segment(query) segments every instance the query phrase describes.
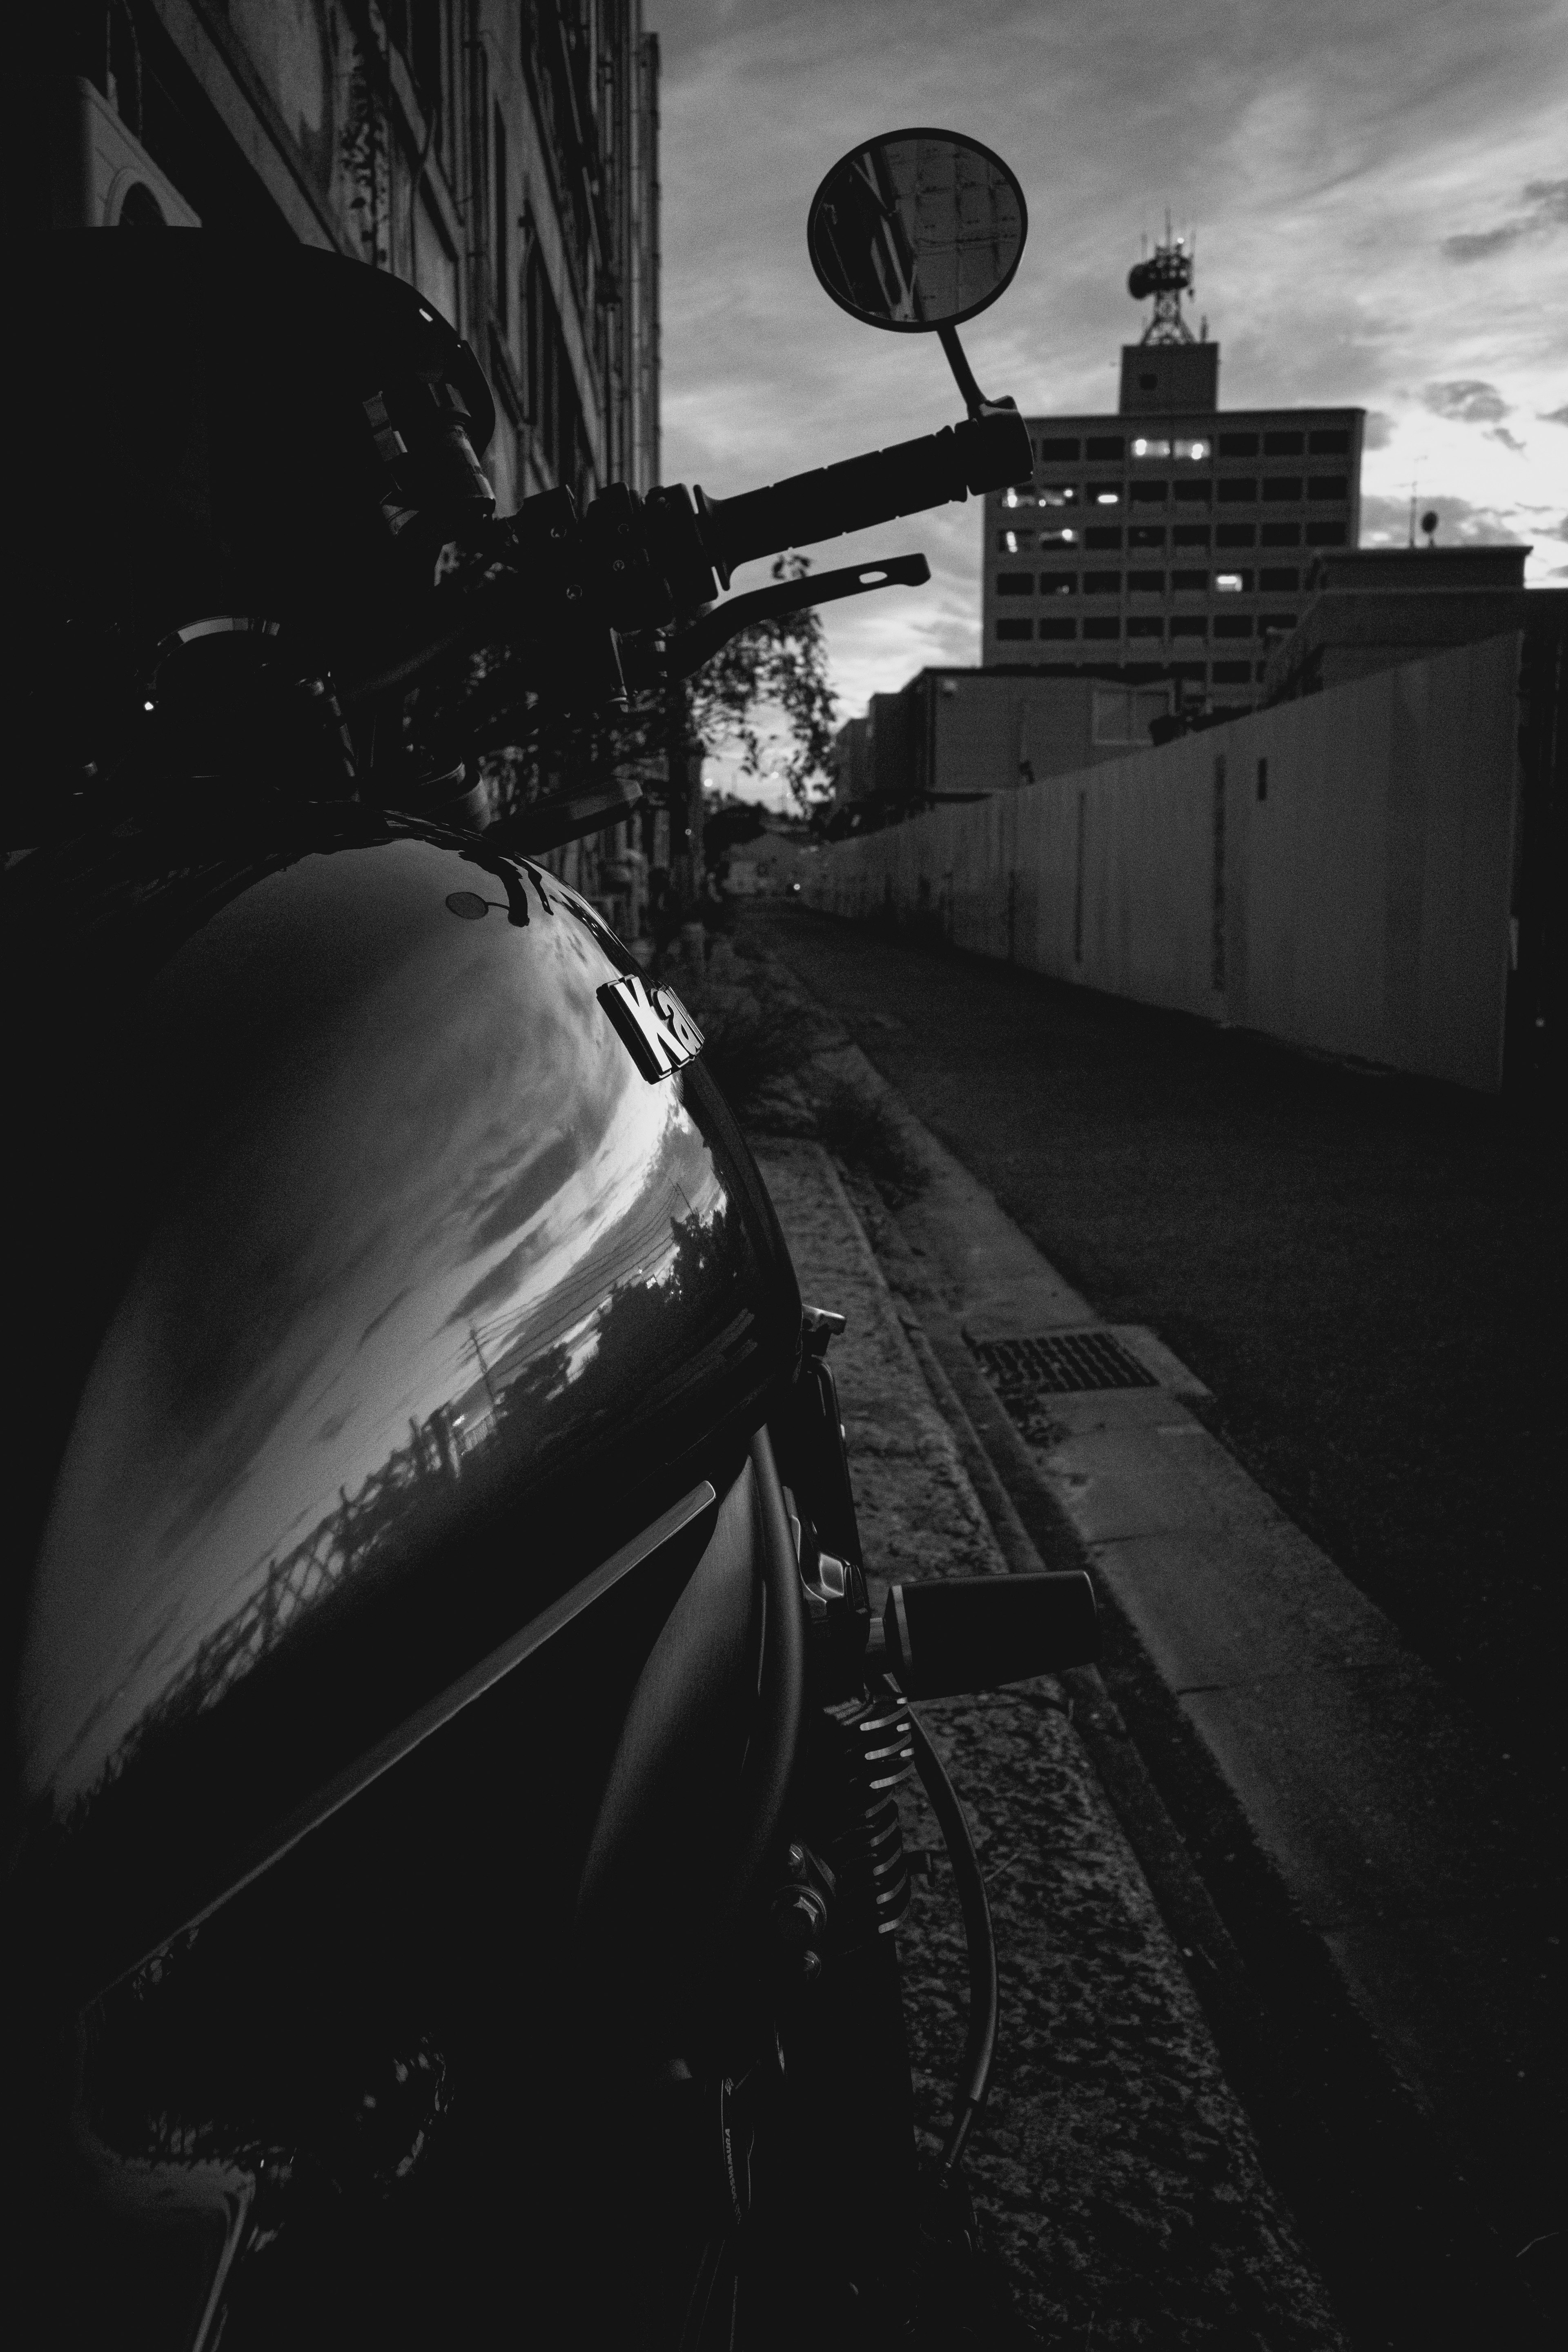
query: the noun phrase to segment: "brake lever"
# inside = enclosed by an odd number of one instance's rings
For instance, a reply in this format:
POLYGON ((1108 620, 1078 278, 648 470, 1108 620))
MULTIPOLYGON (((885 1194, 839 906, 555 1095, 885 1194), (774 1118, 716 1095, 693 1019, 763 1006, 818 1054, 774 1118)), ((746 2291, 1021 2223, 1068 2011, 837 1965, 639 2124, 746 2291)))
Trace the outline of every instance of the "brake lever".
POLYGON ((808 575, 730 598, 680 631, 669 642, 665 675, 673 679, 689 677, 741 631, 757 622, 784 616, 805 608, 897 584, 918 586, 931 579, 930 564, 922 552, 876 561, 813 576, 808 575))

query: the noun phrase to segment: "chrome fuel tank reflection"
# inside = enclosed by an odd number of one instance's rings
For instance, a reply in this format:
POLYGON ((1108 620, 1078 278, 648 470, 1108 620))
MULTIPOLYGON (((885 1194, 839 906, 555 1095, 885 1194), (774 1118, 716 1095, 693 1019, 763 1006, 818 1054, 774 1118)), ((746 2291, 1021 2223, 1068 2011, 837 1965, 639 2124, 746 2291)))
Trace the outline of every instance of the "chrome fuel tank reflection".
MULTIPOLYGON (((21 1687, 25 1787, 32 1804, 66 1824, 121 1780, 160 1738, 222 1713, 235 1692, 323 1619, 425 1579, 437 1601, 460 1599, 459 1535, 477 1509, 534 1493, 565 1465, 613 1482, 644 1426, 682 1410, 698 1424, 743 1386, 788 1320, 732 1164, 679 1073, 652 1085, 638 1071, 596 998, 619 968, 591 910, 531 867, 483 877, 449 845, 404 838, 306 857, 234 897, 161 971, 137 1028, 150 1102, 180 1104, 161 1207, 95 1361, 58 1478, 36 1576, 21 1687)), ((566 1570, 531 1539, 521 1509, 505 1607, 517 1623, 552 1597, 566 1570)), ((395 1658, 366 1636, 363 1676, 386 1678, 385 1712, 427 1697, 407 1638, 395 1658)), ((326 1739, 322 1726, 284 1719, 268 1741, 326 1739)))

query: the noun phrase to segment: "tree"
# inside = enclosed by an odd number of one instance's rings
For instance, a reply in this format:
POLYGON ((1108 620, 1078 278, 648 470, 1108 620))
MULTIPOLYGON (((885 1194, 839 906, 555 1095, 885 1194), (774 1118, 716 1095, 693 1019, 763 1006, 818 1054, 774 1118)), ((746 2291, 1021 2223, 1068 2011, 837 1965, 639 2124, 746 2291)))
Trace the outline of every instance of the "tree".
MULTIPOLYGON (((690 680, 684 694, 635 693, 625 714, 602 708, 517 730, 526 740, 486 758, 501 815, 510 814, 554 790, 629 775, 646 782, 656 798, 677 730, 711 752, 738 743, 743 776, 763 774, 767 713, 779 713, 792 747, 783 772, 791 796, 804 814, 813 781, 826 775, 836 704, 826 676, 826 640, 816 609, 754 623, 729 642, 690 680)), ((460 740, 466 710, 512 701, 520 718, 530 698, 515 655, 496 644, 476 657, 430 715, 460 740)), ((774 562, 772 576, 779 582, 807 577, 809 559, 794 553, 774 562)))
MULTIPOLYGON (((761 719, 769 707, 781 712, 794 745, 783 773, 791 796, 804 814, 814 778, 826 780, 836 705, 826 674, 826 640, 818 610, 810 607, 792 614, 757 623, 738 635, 697 674, 691 688, 691 729, 711 752, 735 740, 743 748, 741 773, 753 777, 764 773, 761 719)), ((809 573, 809 559, 797 553, 780 557, 772 567, 774 581, 803 579, 809 573)))

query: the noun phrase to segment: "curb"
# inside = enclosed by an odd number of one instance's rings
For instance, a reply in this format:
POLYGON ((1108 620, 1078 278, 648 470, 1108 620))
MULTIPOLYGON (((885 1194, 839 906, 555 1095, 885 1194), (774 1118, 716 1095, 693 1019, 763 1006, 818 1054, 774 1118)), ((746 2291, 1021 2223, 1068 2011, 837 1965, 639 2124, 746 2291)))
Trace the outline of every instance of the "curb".
MULTIPOLYGON (((934 1228, 941 1201, 893 1214, 864 1177, 844 1171, 853 1205, 889 1280, 913 1351, 1010 1569, 1086 1566, 1093 1575, 1107 1635, 1105 1667, 1060 1678, 1096 1771, 1176 1942, 1227 2073, 1252 2116, 1272 2176, 1300 2219, 1337 2301, 1366 2344, 1425 2346, 1460 2331, 1522 2346, 1550 2340, 1540 2301, 1458 2167, 1339 1960, 1254 1830, 1243 1794, 1168 1681, 971 1351, 963 1323, 942 1298, 935 1268, 903 1227, 934 1228)), ((824 1074, 854 1086, 896 1130, 910 1161, 948 1190, 954 1163, 855 1044, 817 1055, 824 1074)), ((1040 1328, 1110 1328, 1042 1262, 1040 1328)), ((1173 1396, 1206 1394, 1150 1333, 1121 1332, 1173 1396)))

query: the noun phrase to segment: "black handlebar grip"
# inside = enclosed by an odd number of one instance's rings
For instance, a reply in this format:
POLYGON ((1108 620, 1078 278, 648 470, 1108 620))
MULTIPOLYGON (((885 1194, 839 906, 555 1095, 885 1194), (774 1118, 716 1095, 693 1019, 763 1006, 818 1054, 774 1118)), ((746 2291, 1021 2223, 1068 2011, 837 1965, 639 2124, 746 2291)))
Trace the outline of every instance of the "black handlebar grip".
POLYGON ((934 1579, 890 1588, 884 1616, 887 1660, 907 1697, 936 1696, 982 1690, 1093 1662, 1100 1654, 1097 1610, 1089 1577, 1081 1570, 934 1579))
POLYGON ((708 551, 723 577, 744 562, 795 546, 806 545, 1026 479, 1032 474, 1033 452, 1024 422, 1014 411, 996 411, 932 435, 719 501, 697 494, 708 551))

